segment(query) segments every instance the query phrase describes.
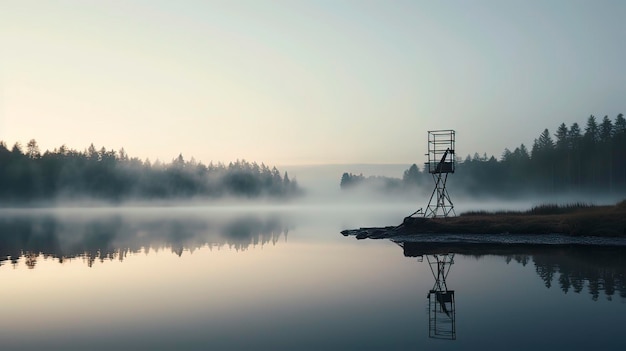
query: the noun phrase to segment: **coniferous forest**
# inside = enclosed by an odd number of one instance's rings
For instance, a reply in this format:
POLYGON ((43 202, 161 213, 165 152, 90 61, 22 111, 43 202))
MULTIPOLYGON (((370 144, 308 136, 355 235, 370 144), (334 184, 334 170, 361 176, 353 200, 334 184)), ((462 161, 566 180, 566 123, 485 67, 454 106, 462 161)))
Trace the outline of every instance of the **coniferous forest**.
POLYGON ((276 168, 240 160, 226 165, 221 163, 205 165, 194 160, 186 161, 181 154, 169 163, 143 161, 137 158, 129 157, 123 149, 118 152, 104 148, 97 150, 93 144, 86 150, 81 152, 62 146, 57 149, 41 153, 35 140, 31 140, 24 149, 18 142, 9 150, 4 142, 0 142, 0 203, 27 203, 37 201, 44 201, 74 199, 93 199, 117 202, 128 200, 160 200, 202 198, 218 198, 227 196, 251 198, 264 196, 285 198, 296 195, 301 191, 295 180, 291 181, 287 173, 282 176, 276 168))
MULTIPOLYGON (((528 194, 592 193, 619 195, 626 195, 626 119, 620 113, 613 121, 606 115, 600 122, 592 114, 582 127, 577 123, 573 123, 568 127, 565 123, 559 124, 553 135, 547 128, 540 133, 530 148, 523 144, 513 150, 505 149, 499 159, 493 156, 475 154, 464 158, 457 158, 458 163, 455 173, 450 179, 450 185, 457 191, 476 196, 517 196, 528 194)), ((431 174, 422 171, 414 164, 403 173, 403 179, 379 177, 369 177, 347 173, 343 174, 340 185, 342 189, 349 189, 359 184, 377 184, 379 189, 392 190, 404 190, 418 186, 427 188, 432 186, 431 174)))

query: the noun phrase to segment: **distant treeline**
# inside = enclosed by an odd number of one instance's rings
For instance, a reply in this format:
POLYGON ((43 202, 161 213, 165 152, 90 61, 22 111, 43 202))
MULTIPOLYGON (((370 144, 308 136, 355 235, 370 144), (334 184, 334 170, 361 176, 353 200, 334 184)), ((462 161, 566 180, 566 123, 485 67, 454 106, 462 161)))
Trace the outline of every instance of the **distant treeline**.
POLYGON ((181 154, 170 163, 143 161, 137 158, 129 157, 123 149, 118 152, 102 148, 98 151, 93 144, 86 150, 81 152, 63 146, 41 154, 36 141, 32 139, 27 145, 25 151, 18 142, 9 150, 4 142, 0 142, 0 203, 43 201, 58 199, 77 199, 90 198, 111 201, 119 201, 131 199, 144 199, 148 200, 163 199, 216 198, 225 196, 246 197, 270 196, 275 197, 288 197, 298 194, 300 190, 296 181, 290 180, 286 172, 283 177, 276 168, 240 160, 226 165, 221 163, 205 165, 193 160, 185 161, 181 154))
MULTIPOLYGON (((620 113, 613 122, 607 115, 600 122, 592 115, 587 120, 584 130, 575 122, 569 128, 564 122, 559 126, 553 136, 546 128, 535 140, 530 150, 523 144, 513 150, 505 149, 500 159, 476 153, 463 159, 457 159, 458 165, 450 183, 455 189, 474 195, 519 195, 530 192, 549 194, 571 192, 596 192, 610 194, 622 193, 626 191, 626 121, 620 113)), ((367 177, 344 172, 340 185, 343 190, 359 184, 381 184, 380 180, 384 179, 384 190, 388 190, 413 188, 422 185, 432 187, 431 175, 422 171, 414 164, 403 173, 402 179, 395 178, 367 177)))
MULTIPOLYGON (((396 189, 400 188, 404 186, 413 186, 417 183, 407 183, 397 178, 388 177, 380 176, 370 176, 366 177, 362 174, 343 173, 340 183, 341 189, 349 189, 358 185, 365 184, 372 186, 379 190, 383 190, 396 189)), ((418 168, 414 165, 411 167, 416 169, 418 168)), ((416 171, 419 173, 419 170, 416 171)))

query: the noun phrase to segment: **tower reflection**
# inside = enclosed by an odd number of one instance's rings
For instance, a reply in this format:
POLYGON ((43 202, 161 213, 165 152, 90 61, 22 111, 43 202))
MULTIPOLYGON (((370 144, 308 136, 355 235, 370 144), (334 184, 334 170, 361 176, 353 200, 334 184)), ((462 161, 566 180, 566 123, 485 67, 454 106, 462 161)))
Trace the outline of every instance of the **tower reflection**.
POLYGON ((404 257, 416 257, 419 262, 423 262, 425 256, 434 280, 433 286, 427 294, 428 304, 429 338, 448 340, 456 340, 456 319, 455 290, 449 289, 447 280, 451 267, 454 263, 455 253, 451 253, 428 244, 425 245, 411 242, 396 242, 399 246, 403 247, 404 257))
POLYGON ((455 291, 448 289, 446 280, 451 267, 454 263, 454 254, 446 254, 427 255, 426 257, 433 276, 435 279, 434 287, 429 291, 428 296, 429 305, 428 309, 429 313, 429 338, 456 340, 456 328, 455 291))
POLYGON ((555 287, 561 290, 564 294, 572 293, 582 293, 586 290, 594 301, 598 300, 603 292, 607 301, 613 301, 616 297, 622 302, 626 301, 626 245, 574 245, 540 244, 454 243, 397 241, 397 244, 403 248, 404 256, 417 258, 419 262, 423 262, 425 256, 435 282, 428 294, 429 338, 456 340, 456 326, 455 291, 448 287, 447 278, 456 256, 478 259, 485 256, 503 257, 506 264, 513 262, 532 267, 548 289, 555 287))

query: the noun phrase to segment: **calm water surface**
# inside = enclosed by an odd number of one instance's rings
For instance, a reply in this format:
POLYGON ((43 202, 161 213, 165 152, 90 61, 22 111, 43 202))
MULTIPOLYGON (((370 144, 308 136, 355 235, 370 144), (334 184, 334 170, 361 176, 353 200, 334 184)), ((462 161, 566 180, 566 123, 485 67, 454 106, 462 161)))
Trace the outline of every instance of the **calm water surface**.
POLYGON ((420 257, 389 240, 358 240, 338 234, 341 229, 395 224, 412 210, 401 205, 375 208, 334 206, 209 207, 165 208, 30 210, 2 210, 0 217, 0 276, 4 285, 0 292, 0 346, 7 350, 281 350, 322 350, 505 349, 509 350, 548 349, 626 349, 626 255, 623 249, 606 250, 571 248, 469 253, 420 257), (438 268, 445 268, 445 282, 436 280, 438 268))

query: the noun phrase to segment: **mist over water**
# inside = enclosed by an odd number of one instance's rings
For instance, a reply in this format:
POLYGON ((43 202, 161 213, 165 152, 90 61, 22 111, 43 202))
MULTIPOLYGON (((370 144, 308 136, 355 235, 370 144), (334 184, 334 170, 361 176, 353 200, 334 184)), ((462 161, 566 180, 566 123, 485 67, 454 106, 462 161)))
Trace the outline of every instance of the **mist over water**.
MULTIPOLYGON (((593 251, 557 247, 527 250, 457 252, 447 276, 447 287, 455 292, 455 340, 440 340, 429 337, 430 321, 427 296, 437 282, 427 259, 434 259, 418 245, 386 240, 358 240, 340 235, 342 229, 394 225, 418 208, 426 206, 429 193, 385 194, 368 188, 346 193, 339 188, 340 166, 288 170, 308 192, 289 201, 224 199, 218 201, 136 202, 118 206, 72 202, 49 208, 0 208, 0 273, 7 288, 0 291, 0 313, 6 317, 0 323, 2 346, 12 350, 50 349, 67 350, 190 350, 207 349, 230 350, 402 350, 418 348, 477 349, 488 343, 493 347, 512 350, 540 349, 558 337, 560 347, 582 351, 590 346, 621 350, 626 344, 619 336, 624 320, 626 281, 622 249, 593 251)), ((508 202, 458 197, 450 190, 457 212, 479 209, 525 209, 535 204, 532 200, 508 202)))

